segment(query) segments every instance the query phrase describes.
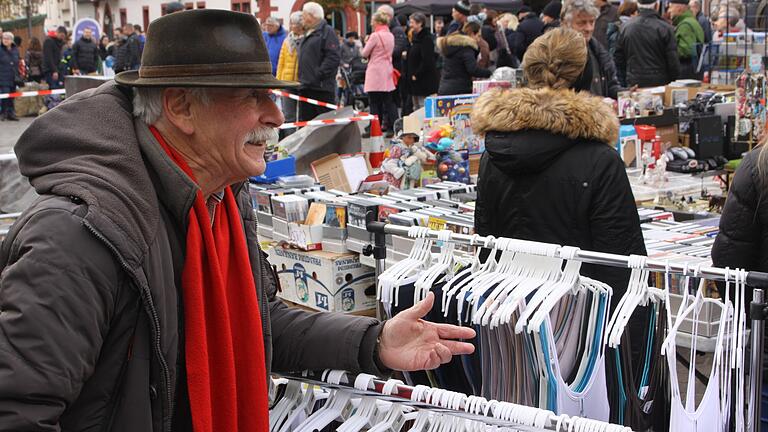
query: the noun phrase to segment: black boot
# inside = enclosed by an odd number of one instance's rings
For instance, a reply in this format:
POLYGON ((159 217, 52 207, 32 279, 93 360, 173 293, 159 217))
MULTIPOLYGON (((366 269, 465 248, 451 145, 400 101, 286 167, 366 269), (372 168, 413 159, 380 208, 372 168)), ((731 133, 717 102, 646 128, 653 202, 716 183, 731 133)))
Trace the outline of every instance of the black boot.
POLYGON ((19 118, 15 115, 16 114, 11 112, 6 115, 6 119, 10 121, 19 121, 19 118))

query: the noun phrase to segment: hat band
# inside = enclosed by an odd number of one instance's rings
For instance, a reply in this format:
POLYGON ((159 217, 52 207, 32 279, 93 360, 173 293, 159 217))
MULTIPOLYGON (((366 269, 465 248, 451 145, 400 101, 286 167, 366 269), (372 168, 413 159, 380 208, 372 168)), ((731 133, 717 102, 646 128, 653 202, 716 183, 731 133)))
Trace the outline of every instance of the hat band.
POLYGON ((144 78, 194 77, 195 76, 206 76, 236 74, 271 74, 272 67, 270 62, 239 62, 235 63, 194 64, 176 65, 141 66, 139 69, 139 77, 144 78))

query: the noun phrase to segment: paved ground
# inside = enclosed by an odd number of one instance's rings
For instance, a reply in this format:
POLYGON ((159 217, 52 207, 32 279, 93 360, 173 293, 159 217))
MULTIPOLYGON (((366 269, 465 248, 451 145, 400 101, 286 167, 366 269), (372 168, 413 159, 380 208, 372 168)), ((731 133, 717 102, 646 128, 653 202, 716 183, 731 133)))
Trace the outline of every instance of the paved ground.
POLYGON ((4 121, 0 121, 0 154, 10 152, 19 137, 23 132, 31 123, 34 119, 34 117, 23 117, 18 122, 4 121))

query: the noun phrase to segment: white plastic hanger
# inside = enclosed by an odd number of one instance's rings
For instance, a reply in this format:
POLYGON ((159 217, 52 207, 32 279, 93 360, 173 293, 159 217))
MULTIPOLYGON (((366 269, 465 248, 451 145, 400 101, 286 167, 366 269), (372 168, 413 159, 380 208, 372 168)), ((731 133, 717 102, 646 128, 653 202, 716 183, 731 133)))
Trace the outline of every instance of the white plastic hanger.
POLYGON ((447 230, 442 230, 438 232, 438 241, 442 242, 442 250, 437 261, 430 266, 427 271, 423 272, 417 279, 415 284, 413 305, 417 303, 426 297, 427 294, 438 279, 442 276, 449 273, 454 263, 454 254, 455 244, 451 242, 452 231, 447 230))
POLYGON ((283 396, 273 408, 270 412, 269 423, 270 431, 274 431, 281 426, 289 414, 300 404, 303 395, 300 381, 289 380, 286 386, 283 396))

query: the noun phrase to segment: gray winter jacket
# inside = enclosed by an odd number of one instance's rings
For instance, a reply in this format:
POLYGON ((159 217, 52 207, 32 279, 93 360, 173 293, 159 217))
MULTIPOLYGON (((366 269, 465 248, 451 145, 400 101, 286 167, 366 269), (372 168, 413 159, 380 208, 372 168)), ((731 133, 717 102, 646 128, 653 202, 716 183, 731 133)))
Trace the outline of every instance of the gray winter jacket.
MULTIPOLYGON (((188 413, 188 400, 176 391, 187 387, 184 381, 182 304, 179 289, 184 258, 187 217, 198 187, 170 161, 144 124, 133 119, 130 91, 111 82, 77 95, 37 119, 21 137, 15 149, 22 174, 28 177, 41 198, 25 211, 0 247, 0 430, 29 431, 170 431, 174 412, 188 413)), ((373 353, 381 325, 373 319, 291 310, 275 298, 276 283, 265 255, 260 249, 246 184, 233 185, 242 216, 262 318, 266 357, 267 368, 279 371, 336 368, 377 373, 373 353)))

